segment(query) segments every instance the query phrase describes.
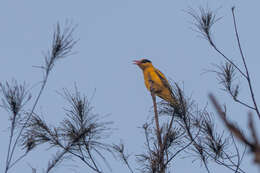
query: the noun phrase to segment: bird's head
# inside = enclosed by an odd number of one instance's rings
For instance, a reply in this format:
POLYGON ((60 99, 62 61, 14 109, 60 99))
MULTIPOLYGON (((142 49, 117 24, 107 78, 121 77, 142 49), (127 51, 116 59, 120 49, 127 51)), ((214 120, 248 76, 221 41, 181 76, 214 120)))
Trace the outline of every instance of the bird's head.
POLYGON ((139 60, 134 60, 133 63, 137 65, 143 70, 148 67, 152 67, 152 62, 150 60, 146 59, 143 59, 139 60))

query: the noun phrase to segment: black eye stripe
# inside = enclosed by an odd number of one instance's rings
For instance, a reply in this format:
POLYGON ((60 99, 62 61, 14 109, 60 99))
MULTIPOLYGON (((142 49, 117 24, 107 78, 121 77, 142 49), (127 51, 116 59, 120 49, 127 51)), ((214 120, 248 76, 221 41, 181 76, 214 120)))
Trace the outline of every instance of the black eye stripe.
POLYGON ((144 59, 140 62, 143 63, 147 63, 147 62, 151 63, 151 61, 146 59, 144 59))

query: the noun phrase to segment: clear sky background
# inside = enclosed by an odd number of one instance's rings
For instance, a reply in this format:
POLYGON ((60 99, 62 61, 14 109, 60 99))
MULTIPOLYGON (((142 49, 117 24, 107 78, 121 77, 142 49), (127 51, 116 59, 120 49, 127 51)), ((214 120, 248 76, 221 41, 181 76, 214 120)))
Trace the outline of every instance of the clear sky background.
MULTIPOLYGON (((190 16, 183 11, 191 7, 208 6, 215 10, 221 7, 218 11, 218 15, 224 17, 214 27, 214 39, 219 47, 237 63, 241 63, 234 35, 231 12, 231 6, 235 5, 241 39, 254 85, 257 100, 260 101, 260 84, 258 75, 260 62, 259 55, 259 36, 260 26, 258 21, 260 1, 256 0, 245 1, 231 0, 160 0, 86 0, 68 1, 54 0, 37 1, 33 0, 7 1, 2 0, 0 4, 0 58, 1 62, 0 71, 0 82, 14 78, 21 82, 25 81, 32 86, 41 80, 42 72, 32 66, 43 64, 43 57, 42 53, 50 48, 52 35, 55 23, 59 21, 63 22, 67 19, 73 20, 78 25, 74 37, 80 39, 75 48, 76 54, 58 62, 51 74, 45 91, 36 110, 44 115, 45 120, 55 125, 64 118, 63 107, 68 104, 55 92, 65 87, 72 91, 76 82, 80 91, 91 97, 95 93, 92 103, 95 108, 95 112, 102 115, 109 114, 108 121, 112 120, 116 129, 109 140, 118 143, 123 139, 128 151, 132 156, 130 158, 132 166, 137 167, 134 156, 142 152, 144 147, 144 137, 140 128, 151 113, 152 100, 144 85, 141 70, 132 64, 132 60, 139 59, 146 57, 169 78, 183 85, 187 96, 192 96, 203 108, 208 102, 208 93, 213 92, 222 102, 228 104, 231 118, 236 120, 241 126, 246 127, 246 116, 247 110, 238 106, 220 89, 215 74, 211 73, 202 74, 204 70, 212 68, 211 63, 219 63, 222 59, 208 44, 190 29, 192 20, 190 16)), ((47 166, 48 159, 55 150, 47 150, 45 145, 34 151, 15 167, 11 172, 30 172, 30 165, 37 168, 39 172, 47 166)), ((0 170, 3 172, 7 147, 8 117, 6 112, 0 109, 0 134, 1 138, 0 157, 0 170)), ((173 162, 173 172, 206 172, 199 161, 192 163, 193 158, 182 158, 173 162)), ((68 161, 54 171, 58 173, 75 171, 80 172, 90 172, 87 168, 76 159, 72 162, 68 161)), ((109 159, 113 172, 120 173, 129 171, 117 160, 109 159)), ((257 172, 256 168, 252 163, 252 157, 246 157, 243 166, 247 172, 257 172)), ((224 168, 211 164, 210 169, 214 172, 230 172, 224 168)), ((247 96, 248 90, 241 79, 242 89, 241 97, 247 96)), ((216 116, 218 129, 223 127, 216 116)), ((39 88, 35 87, 32 92, 36 94, 39 88)), ((210 104, 208 110, 213 110, 210 104)))

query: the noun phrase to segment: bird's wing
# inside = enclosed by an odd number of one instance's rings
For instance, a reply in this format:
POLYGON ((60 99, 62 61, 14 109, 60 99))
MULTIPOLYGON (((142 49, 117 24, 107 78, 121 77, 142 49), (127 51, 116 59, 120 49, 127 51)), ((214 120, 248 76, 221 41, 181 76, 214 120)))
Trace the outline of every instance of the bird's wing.
POLYGON ((168 88, 171 93, 172 93, 172 89, 168 81, 162 72, 161 72, 157 69, 155 69, 155 72, 158 76, 162 82, 165 87, 168 88))

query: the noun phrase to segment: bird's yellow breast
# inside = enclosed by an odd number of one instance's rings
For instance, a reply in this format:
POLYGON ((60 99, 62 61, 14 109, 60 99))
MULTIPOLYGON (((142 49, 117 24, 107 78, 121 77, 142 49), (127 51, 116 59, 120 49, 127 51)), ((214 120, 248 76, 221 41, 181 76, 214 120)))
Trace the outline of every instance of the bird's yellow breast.
POLYGON ((151 83, 153 83, 153 86, 152 86, 155 90, 156 91, 161 89, 162 86, 163 88, 163 84, 161 80, 157 74, 156 75, 155 68, 153 67, 149 67, 143 70, 144 80, 146 88, 150 91, 151 87, 151 83))

